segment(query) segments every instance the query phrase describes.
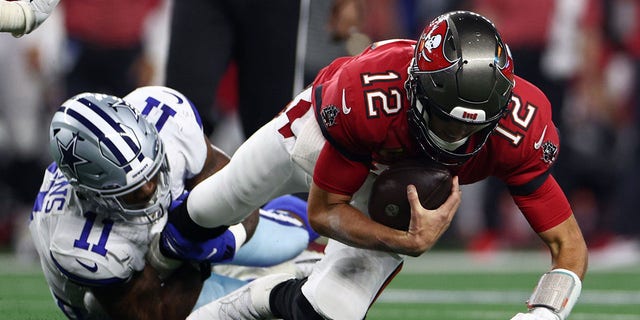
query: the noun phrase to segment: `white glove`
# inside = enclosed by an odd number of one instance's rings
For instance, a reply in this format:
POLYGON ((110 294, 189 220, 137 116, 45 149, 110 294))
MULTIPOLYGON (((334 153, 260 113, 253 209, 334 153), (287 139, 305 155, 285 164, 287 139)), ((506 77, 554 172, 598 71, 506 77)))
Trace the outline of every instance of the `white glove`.
POLYGON ((31 29, 27 29, 25 33, 29 33, 43 23, 50 15, 60 0, 21 0, 24 2, 28 2, 34 16, 32 24, 31 29))
POLYGON ((7 2, 9 1, 0 0, 0 31, 6 31, 11 32, 14 36, 18 37, 31 32, 46 20, 52 12, 55 7, 59 2, 59 0, 27 0, 7 2))
POLYGON ((514 316, 511 320, 562 320, 559 315, 553 312, 549 309, 543 307, 539 307, 531 310, 527 313, 519 313, 514 316))

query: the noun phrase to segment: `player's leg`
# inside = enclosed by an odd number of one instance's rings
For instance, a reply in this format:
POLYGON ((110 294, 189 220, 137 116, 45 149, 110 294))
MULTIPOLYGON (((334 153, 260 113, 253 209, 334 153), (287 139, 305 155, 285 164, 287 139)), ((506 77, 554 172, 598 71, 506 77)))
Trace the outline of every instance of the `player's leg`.
POLYGON ((243 319, 247 320, 254 319, 269 319, 273 318, 269 304, 269 294, 275 286, 286 282, 294 276, 287 274, 273 274, 255 280, 235 291, 223 297, 205 305, 197 309, 188 316, 186 320, 210 320, 243 319))
POLYGON ((347 246, 336 241, 330 240, 325 251, 325 257, 315 265, 314 270, 301 290, 306 298, 317 312, 330 319, 363 319, 370 306, 383 288, 395 275, 399 270, 403 260, 401 256, 384 252, 360 249, 347 246))
POLYGON ((231 263, 239 265, 263 267, 273 266, 294 258, 307 248, 310 240, 309 233, 302 222, 298 220, 288 212, 275 210, 260 210, 260 219, 256 230, 252 238, 244 245, 239 249, 231 263))
POLYGON ((296 139, 292 136, 285 139, 278 131, 280 118, 276 118, 261 128, 238 148, 228 165, 196 186, 191 193, 187 202, 189 215, 193 221, 204 227, 214 227, 222 225, 232 225, 239 222, 254 210, 276 197, 284 194, 307 191, 310 183, 310 177, 298 166, 291 160, 291 156, 286 146, 287 139, 296 139))
POLYGON ((274 199, 263 206, 265 217, 276 221, 284 219, 279 218, 277 214, 282 214, 283 212, 294 217, 302 223, 302 227, 307 230, 309 237, 309 242, 314 241, 321 235, 314 231, 310 225, 307 212, 307 201, 295 195, 285 195, 274 199))
POLYGON ((326 248, 326 255, 314 268, 313 272, 309 278, 293 279, 293 275, 278 274, 261 277, 232 293, 206 305, 190 315, 189 320, 204 320, 236 318, 249 319, 281 318, 288 319, 363 319, 371 305, 380 292, 399 270, 402 264, 402 258, 398 255, 376 251, 353 248, 331 240, 326 248))
POLYGON ((194 310, 202 306, 228 294, 247 284, 248 282, 213 273, 204 282, 199 296, 193 309, 194 310))
MULTIPOLYGON (((363 319, 370 306, 379 293, 401 268, 403 257, 395 254, 377 251, 367 250, 350 247, 333 240, 329 240, 324 257, 313 266, 313 270, 305 283, 296 288, 292 285, 276 287, 271 296, 275 313, 289 319, 304 319, 304 313, 308 314, 307 305, 313 306, 314 313, 330 319, 363 319), (278 305, 278 301, 287 301, 277 297, 296 298, 295 303, 287 305, 283 304, 278 305)), ((371 174, 360 189, 353 196, 351 204, 365 213, 368 205, 368 199, 375 176, 371 174)))

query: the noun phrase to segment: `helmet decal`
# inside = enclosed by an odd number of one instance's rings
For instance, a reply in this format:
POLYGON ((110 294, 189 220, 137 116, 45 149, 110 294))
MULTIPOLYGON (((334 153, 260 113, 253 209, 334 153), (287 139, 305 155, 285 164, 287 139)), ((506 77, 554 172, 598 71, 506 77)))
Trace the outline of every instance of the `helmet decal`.
POLYGON ((474 109, 458 106, 451 109, 450 115, 458 119, 472 123, 474 122, 478 122, 482 123, 487 120, 486 112, 481 109, 474 109))
MULTIPOLYGON (((123 169, 128 172, 132 169, 127 164, 136 159, 141 160, 140 147, 140 143, 131 132, 131 130, 122 123, 118 123, 92 102, 85 98, 80 98, 75 100, 89 109, 82 114, 76 110, 64 106, 60 107, 59 111, 65 113, 82 124, 94 135, 100 139, 101 146, 107 149, 115 158, 119 166, 123 166, 123 169)), ((139 122, 139 115, 133 112, 132 113, 134 119, 139 122)), ((118 108, 113 104, 110 105, 114 108, 118 108)), ((129 110, 128 106, 125 110, 129 110)))
POLYGON ((448 22, 446 18, 436 20, 427 26, 423 32, 420 38, 416 49, 419 54, 417 54, 417 65, 420 71, 435 71, 449 68, 454 65, 457 60, 452 61, 447 58, 444 51, 445 41, 447 37, 449 30, 448 22))
POLYGON ((76 154, 76 147, 78 139, 78 134, 74 133, 72 138, 66 146, 57 138, 57 145, 61 156, 59 165, 66 167, 73 172, 76 177, 77 175, 77 166, 85 163, 89 163, 89 161, 76 154))
POLYGON ((505 77, 509 82, 514 83, 514 65, 511 53, 509 47, 505 44, 499 42, 497 48, 496 56, 494 62, 501 75, 505 77))

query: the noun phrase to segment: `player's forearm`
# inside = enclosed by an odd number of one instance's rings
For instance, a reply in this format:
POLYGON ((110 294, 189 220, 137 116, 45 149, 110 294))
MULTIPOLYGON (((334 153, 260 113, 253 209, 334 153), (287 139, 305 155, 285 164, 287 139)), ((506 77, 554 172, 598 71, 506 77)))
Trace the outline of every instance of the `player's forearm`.
POLYGON ((539 234, 548 246, 552 257, 552 269, 560 268, 570 270, 583 279, 587 270, 588 262, 588 250, 585 242, 574 216, 570 216, 567 220, 555 227, 539 234))
POLYGON ((190 313, 198 298, 203 284, 200 272, 190 264, 186 263, 169 277, 164 283, 162 288, 160 297, 162 302, 162 313, 164 317, 159 319, 184 319, 190 313))
POLYGON ((137 298, 124 301, 125 307, 115 313, 114 319, 161 320, 185 319, 191 311, 196 302, 202 287, 202 280, 199 271, 189 263, 185 263, 171 274, 168 278, 162 281, 157 277, 153 277, 147 280, 155 283, 138 292, 137 298))
POLYGON ((587 270, 588 262, 588 254, 586 245, 582 245, 571 245, 561 247, 556 253, 552 253, 552 269, 561 268, 570 270, 580 277, 580 279, 584 279, 587 270))
POLYGON ((574 306, 578 301, 582 288, 582 280, 586 274, 588 259, 587 248, 575 218, 571 216, 560 224, 539 234, 548 246, 552 257, 552 270, 541 276, 536 287, 527 302, 529 311, 525 313, 519 313, 511 319, 513 320, 542 319, 564 320, 568 318, 574 306))
POLYGON ((93 288, 92 291, 103 309, 113 319, 155 320, 162 319, 185 319, 195 304, 200 293, 202 282, 200 272, 190 264, 185 263, 174 272, 171 276, 164 280, 160 279, 155 269, 148 264, 142 271, 135 274, 127 283, 119 285, 111 285, 93 288))
POLYGON ((398 239, 402 238, 404 233, 403 231, 392 229, 377 223, 372 220, 357 209, 346 203, 329 206, 324 210, 316 210, 310 208, 309 215, 310 223, 313 229, 319 234, 351 246, 366 249, 407 254, 406 252, 402 252, 403 248, 389 246, 389 243, 399 243, 398 239))

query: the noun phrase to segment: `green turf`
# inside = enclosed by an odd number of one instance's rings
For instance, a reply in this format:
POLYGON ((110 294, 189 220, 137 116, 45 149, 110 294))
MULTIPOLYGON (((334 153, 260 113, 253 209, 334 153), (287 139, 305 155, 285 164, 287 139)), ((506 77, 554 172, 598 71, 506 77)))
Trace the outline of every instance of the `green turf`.
MULTIPOLYGON (((516 313, 525 310, 524 303, 540 275, 539 273, 509 273, 505 275, 493 273, 463 274, 400 274, 391 284, 380 299, 369 312, 368 320, 396 319, 417 319, 509 319, 516 313), (424 301, 420 301, 421 294, 426 293, 424 301), (405 303, 397 303, 403 296, 405 303)), ((599 320, 603 319, 618 320, 640 320, 640 269, 639 272, 607 272, 595 271, 590 273, 585 284, 581 300, 574 309, 570 319, 599 320)))
MULTIPOLYGON (((404 271, 397 276, 370 311, 367 320, 426 320, 430 319, 445 320, 483 320, 510 319, 514 314, 525 310, 524 303, 544 268, 537 265, 518 273, 522 266, 501 269, 492 265, 475 265, 456 256, 450 257, 446 253, 429 260, 408 261, 404 271)), ((584 285, 583 293, 569 320, 640 320, 640 265, 625 268, 597 269, 590 271, 584 285)), ((37 265, 24 266, 12 260, 11 256, 0 254, 0 319, 20 320, 35 319, 65 319, 51 298, 43 277, 37 265)), ((526 259, 523 265, 531 265, 526 260, 538 261, 537 255, 512 260, 526 259)))
POLYGON ((55 305, 42 274, 34 272, 30 274, 18 274, 4 273, 0 275, 0 312, 2 319, 30 320, 41 319, 66 319, 55 305))

